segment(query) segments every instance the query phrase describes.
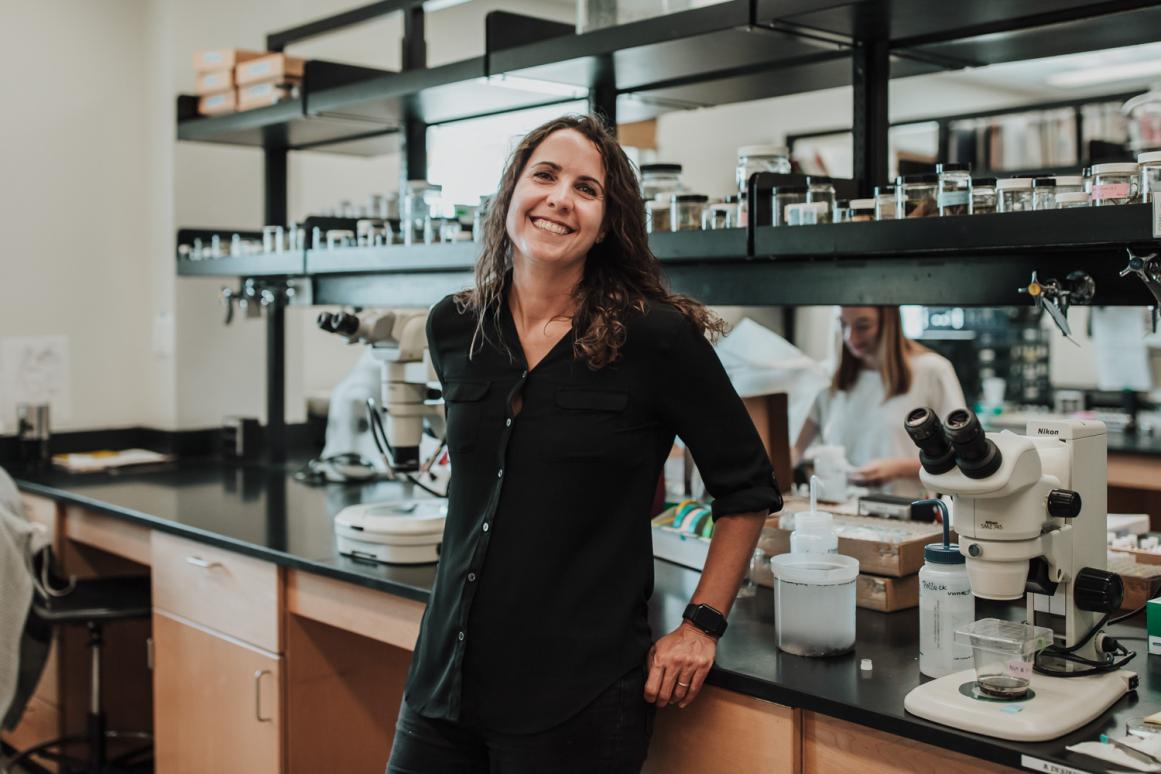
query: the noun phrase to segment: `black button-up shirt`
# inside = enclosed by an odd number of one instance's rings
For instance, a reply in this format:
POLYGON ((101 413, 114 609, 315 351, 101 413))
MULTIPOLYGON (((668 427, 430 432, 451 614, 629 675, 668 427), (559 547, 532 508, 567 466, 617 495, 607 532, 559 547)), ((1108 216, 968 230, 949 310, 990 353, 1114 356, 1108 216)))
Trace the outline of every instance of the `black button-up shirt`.
POLYGON ((475 316, 458 312, 450 296, 431 309, 427 333, 433 364, 444 390, 451 466, 448 512, 435 585, 424 616, 406 688, 407 703, 423 716, 470 722, 501 733, 529 733, 544 730, 572 717, 620 676, 643 664, 652 640, 646 612, 653 585, 651 507, 659 476, 677 433, 691 450, 713 502, 713 517, 780 509, 781 500, 769 460, 753 425, 710 344, 676 308, 654 302, 644 315, 632 313, 620 360, 595 372, 571 354, 575 334, 569 333, 529 372, 506 299, 502 305, 501 331, 512 357, 488 341, 469 359, 475 316), (515 395, 523 397, 520 413, 511 411, 515 395))

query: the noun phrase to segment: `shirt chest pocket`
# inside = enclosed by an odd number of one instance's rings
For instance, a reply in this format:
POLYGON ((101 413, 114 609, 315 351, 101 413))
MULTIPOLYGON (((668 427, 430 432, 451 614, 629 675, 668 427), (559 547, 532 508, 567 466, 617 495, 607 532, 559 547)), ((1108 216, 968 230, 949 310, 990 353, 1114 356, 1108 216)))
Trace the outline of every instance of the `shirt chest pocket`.
POLYGON ((555 392, 552 431, 545 434, 545 458, 561 461, 591 461, 609 457, 618 447, 618 434, 623 423, 623 416, 628 404, 629 396, 627 392, 564 388, 555 392))
POLYGON ((450 381, 444 385, 444 394, 448 448, 450 452, 464 452, 473 449, 476 444, 486 403, 485 399, 491 386, 488 381, 450 381))

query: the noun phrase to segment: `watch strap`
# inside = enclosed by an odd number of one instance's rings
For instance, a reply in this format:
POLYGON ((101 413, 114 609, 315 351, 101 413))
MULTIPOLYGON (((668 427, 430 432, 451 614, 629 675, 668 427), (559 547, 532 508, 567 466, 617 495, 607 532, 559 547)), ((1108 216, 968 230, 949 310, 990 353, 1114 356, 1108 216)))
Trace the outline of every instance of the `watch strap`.
POLYGON ((727 623, 725 616, 719 611, 708 605, 691 603, 686 608, 683 614, 683 618, 702 631, 714 637, 719 637, 726 631, 727 623))

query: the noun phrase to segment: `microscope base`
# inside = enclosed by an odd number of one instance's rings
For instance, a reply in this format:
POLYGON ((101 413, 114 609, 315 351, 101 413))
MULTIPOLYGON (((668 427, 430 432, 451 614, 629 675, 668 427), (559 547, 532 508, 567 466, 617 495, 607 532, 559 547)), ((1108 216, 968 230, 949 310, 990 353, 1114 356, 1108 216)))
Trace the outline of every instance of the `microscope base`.
POLYGON ((352 505, 341 510, 335 517, 336 544, 341 555, 388 564, 428 564, 438 562, 446 514, 446 500, 422 499, 352 505))
POLYGON ((1013 741, 1045 741, 1060 737, 1088 723, 1102 714, 1128 691, 1133 673, 1124 670, 1088 677, 1062 678, 1033 674, 1031 681, 1032 698, 1022 701, 998 701, 973 698, 961 692, 961 686, 974 683, 976 676, 973 668, 927 682, 912 690, 905 698, 905 709, 914 715, 965 731, 1013 741))

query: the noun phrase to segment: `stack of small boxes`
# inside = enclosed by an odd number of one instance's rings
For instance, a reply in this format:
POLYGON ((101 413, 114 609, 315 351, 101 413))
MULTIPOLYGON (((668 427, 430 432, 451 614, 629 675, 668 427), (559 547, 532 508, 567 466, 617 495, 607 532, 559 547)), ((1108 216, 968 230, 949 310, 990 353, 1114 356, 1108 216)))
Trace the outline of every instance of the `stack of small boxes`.
POLYGON ((233 49, 199 51, 194 58, 196 77, 195 91, 199 98, 198 112, 203 115, 216 115, 272 105, 297 96, 304 71, 305 61, 284 54, 233 49))

